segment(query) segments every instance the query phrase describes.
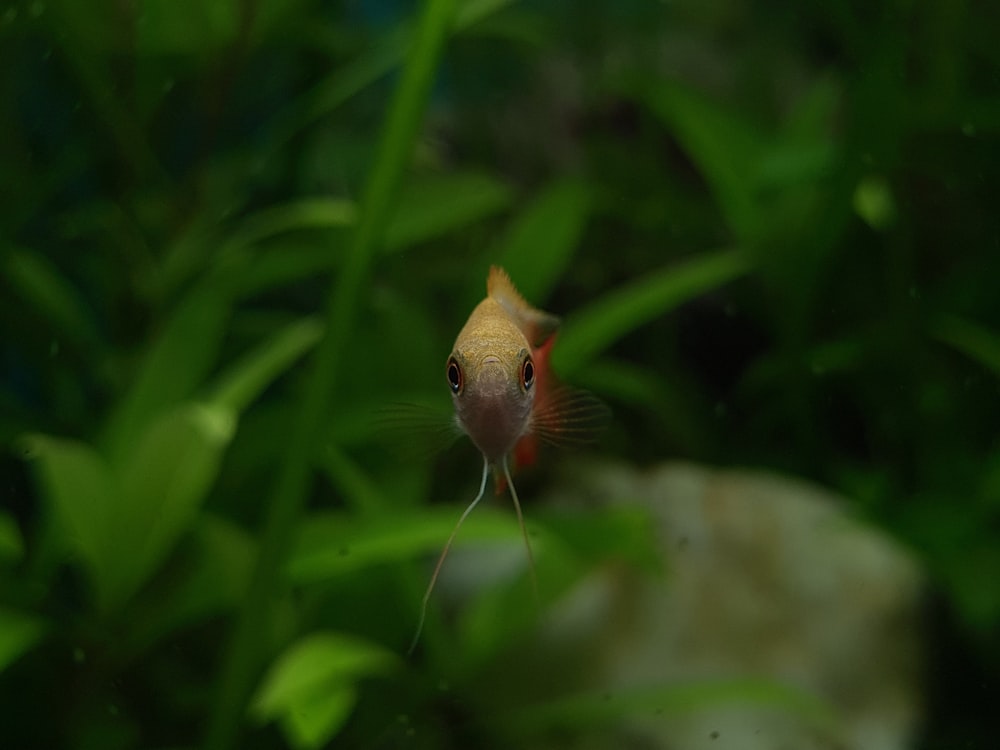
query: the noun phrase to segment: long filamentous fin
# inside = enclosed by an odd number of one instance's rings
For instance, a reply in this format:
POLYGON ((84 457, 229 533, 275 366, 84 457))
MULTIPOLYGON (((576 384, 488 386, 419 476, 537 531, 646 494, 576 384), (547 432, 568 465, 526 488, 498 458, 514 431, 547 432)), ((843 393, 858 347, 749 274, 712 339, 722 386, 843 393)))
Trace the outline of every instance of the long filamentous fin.
MULTIPOLYGON (((445 559, 456 536, 463 522, 484 496, 489 469, 489 462, 484 458, 484 463, 481 483, 478 494, 461 515, 447 540, 438 560, 423 598, 417 628, 407 652, 408 657, 413 653, 421 635, 426 615, 428 603, 445 559)), ((518 507, 518 514, 520 519, 520 511, 518 507)), ((515 504, 517 503, 515 495, 515 504)))
POLYGON ((507 456, 503 458, 502 464, 503 470, 514 504, 518 521, 523 537, 529 562, 529 569, 532 583, 535 602, 537 607, 540 600, 535 563, 519 500, 509 469, 507 456))

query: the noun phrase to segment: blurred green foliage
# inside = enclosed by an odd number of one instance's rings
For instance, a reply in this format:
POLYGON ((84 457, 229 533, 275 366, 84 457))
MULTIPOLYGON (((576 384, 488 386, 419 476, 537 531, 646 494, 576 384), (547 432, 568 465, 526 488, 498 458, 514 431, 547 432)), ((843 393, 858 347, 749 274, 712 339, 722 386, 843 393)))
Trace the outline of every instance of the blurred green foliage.
MULTIPOLYGON (((320 747, 336 736, 348 746, 518 747, 551 726, 594 715, 586 701, 523 707, 520 722, 489 702, 484 677, 536 623, 522 572, 485 584, 464 616, 448 623, 432 608, 421 658, 403 661, 427 572, 420 562, 439 548, 479 472, 468 445, 439 459, 405 461, 387 449, 373 414, 399 401, 447 404, 442 362, 492 263, 502 263, 531 302, 567 316, 554 364, 564 376, 609 400, 617 416, 601 450, 644 464, 673 457, 773 467, 828 483, 858 501, 855 510, 911 546, 929 570, 940 600, 931 649, 926 747, 988 742, 994 733, 974 720, 1000 682, 1000 593, 990 574, 1000 568, 1000 293, 1000 220, 994 189, 1000 182, 1000 20, 977 4, 905 2, 786 4, 740 2, 407 2, 22 0, 0 11, 0 438, 6 447, 0 508, 0 696, 4 747, 226 747, 243 731, 242 747, 320 747)), ((606 514, 583 518, 528 512, 541 549, 543 594, 564 590, 610 556, 644 567, 655 557, 644 518, 606 514)), ((484 507, 468 520, 459 544, 518 539, 509 513, 484 507)), ((658 697, 685 711, 734 692, 771 696, 765 685, 658 697)), ((649 702, 642 695, 600 709, 620 716, 649 702)))

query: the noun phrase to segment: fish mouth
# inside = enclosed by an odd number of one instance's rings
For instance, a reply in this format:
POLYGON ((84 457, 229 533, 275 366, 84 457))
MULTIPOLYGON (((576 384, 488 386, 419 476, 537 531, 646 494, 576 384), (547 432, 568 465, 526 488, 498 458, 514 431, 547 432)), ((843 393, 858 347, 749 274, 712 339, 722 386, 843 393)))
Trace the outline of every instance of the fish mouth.
POLYGON ((488 355, 481 360, 481 365, 483 366, 491 364, 502 364, 500 358, 495 355, 488 355))

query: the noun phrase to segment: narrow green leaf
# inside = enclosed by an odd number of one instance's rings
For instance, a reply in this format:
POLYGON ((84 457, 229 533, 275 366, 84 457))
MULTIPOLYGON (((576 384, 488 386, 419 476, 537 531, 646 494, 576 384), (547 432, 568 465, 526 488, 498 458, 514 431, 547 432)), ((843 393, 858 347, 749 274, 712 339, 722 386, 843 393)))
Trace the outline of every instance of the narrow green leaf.
POLYGON ((267 386, 288 369, 307 352, 314 347, 321 337, 323 330, 322 322, 317 317, 308 317, 287 326, 255 349, 227 370, 210 390, 212 395, 207 400, 213 404, 235 414, 243 411, 260 395, 267 386))
POLYGON ((79 347, 95 347, 99 340, 93 320, 92 312, 72 285, 43 257, 35 252, 20 250, 7 250, 0 270, 20 298, 53 325, 52 336, 66 338, 79 347))
POLYGON ((137 25, 138 42, 142 54, 152 56, 175 56, 182 59, 184 55, 204 54, 211 50, 216 50, 235 41, 240 25, 240 4, 231 0, 207 3, 196 0, 144 0, 142 7, 142 22, 137 25))
POLYGON ((675 82, 653 80, 633 87, 637 95, 667 126, 702 172, 736 236, 744 241, 753 240, 763 219, 759 213, 754 194, 758 163, 764 144, 763 136, 738 113, 726 110, 694 90, 675 82))
POLYGON ((568 374, 583 367, 590 360, 632 330, 692 299, 745 274, 752 266, 744 253, 729 250, 702 255, 682 265, 661 270, 616 290, 583 309, 569 318, 553 352, 553 366, 562 373, 568 374))
MULTIPOLYGON (((327 116, 344 103, 392 71, 403 59, 412 45, 413 29, 403 28, 386 33, 378 44, 346 65, 338 66, 333 72, 300 98, 289 110, 278 116, 272 143, 276 148, 306 126, 327 116)), ((456 33, 473 26, 512 3, 514 0, 470 0, 460 4, 454 15, 452 27, 456 33)))
POLYGON ((24 552, 24 545, 20 530, 14 518, 8 513, 0 511, 0 563, 16 563, 22 559, 24 552))
POLYGON ((257 253, 234 271, 233 284, 240 296, 247 297, 328 273, 342 261, 341 249, 335 241, 318 243, 314 241, 307 244, 295 243, 286 240, 268 247, 265 251, 257 253))
POLYGON ((352 201, 329 197, 304 199, 272 207, 251 215, 242 221, 227 244, 232 247, 247 247, 287 232, 304 230, 345 228, 353 225, 357 218, 357 205, 352 201))
POLYGON ((509 229, 498 254, 498 262, 517 282, 518 289, 526 299, 538 301, 545 299, 559 279, 564 276, 582 235, 592 204, 592 190, 585 184, 571 179, 548 185, 517 218, 509 229))
POLYGON ((931 335, 989 369, 996 375, 1000 376, 1000 335, 977 323, 954 315, 942 315, 931 325, 931 335))
POLYGON ((385 247, 389 250, 400 250, 435 238, 489 216, 509 205, 513 194, 510 187, 490 176, 482 173, 467 172, 425 177, 404 187, 385 232, 385 247))
POLYGON ((41 640, 49 629, 47 624, 39 618, 7 609, 0 609, 0 673, 41 640))

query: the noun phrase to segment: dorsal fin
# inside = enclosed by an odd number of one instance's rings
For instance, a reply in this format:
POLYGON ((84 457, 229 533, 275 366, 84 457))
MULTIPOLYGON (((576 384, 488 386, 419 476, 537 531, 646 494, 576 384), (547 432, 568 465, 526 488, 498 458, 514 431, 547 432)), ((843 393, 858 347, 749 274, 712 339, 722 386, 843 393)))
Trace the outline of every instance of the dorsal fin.
POLYGON ((517 291, 506 272, 498 266, 492 266, 488 277, 487 288, 488 296, 500 304, 511 317, 533 347, 539 347, 555 333, 559 326, 560 321, 558 317, 533 307, 517 291))

